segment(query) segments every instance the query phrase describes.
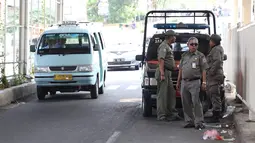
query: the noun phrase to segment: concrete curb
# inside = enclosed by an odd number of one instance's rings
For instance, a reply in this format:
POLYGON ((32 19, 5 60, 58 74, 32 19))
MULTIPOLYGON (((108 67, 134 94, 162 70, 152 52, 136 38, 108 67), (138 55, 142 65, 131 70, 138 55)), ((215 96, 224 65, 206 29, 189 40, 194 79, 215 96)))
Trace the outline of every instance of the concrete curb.
POLYGON ((240 122, 238 119, 237 115, 235 113, 233 117, 233 118, 236 130, 237 135, 237 139, 239 143, 246 143, 244 139, 244 137, 240 122))
POLYGON ((12 102, 25 97, 32 95, 36 93, 36 86, 34 82, 30 82, 32 83, 27 83, 20 85, 8 88, 0 91, 0 106, 4 106, 10 104, 12 102))
POLYGON ((239 142, 237 143, 255 143, 255 138, 254 133, 255 135, 255 128, 254 130, 255 124, 255 123, 252 123, 246 122, 248 119, 248 114, 246 113, 235 113, 234 116, 234 122, 236 127, 237 137, 239 142))

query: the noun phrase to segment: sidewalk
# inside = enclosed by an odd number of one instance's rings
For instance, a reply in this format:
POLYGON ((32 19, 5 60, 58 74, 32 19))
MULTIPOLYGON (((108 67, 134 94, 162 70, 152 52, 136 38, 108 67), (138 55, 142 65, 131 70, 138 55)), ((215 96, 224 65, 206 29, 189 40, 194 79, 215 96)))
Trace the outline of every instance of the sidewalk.
POLYGON ((255 143, 255 122, 249 122, 248 119, 249 114, 248 113, 248 109, 243 108, 241 107, 237 107, 236 109, 236 113, 234 115, 234 122, 236 126, 237 134, 239 142, 237 143, 255 143))

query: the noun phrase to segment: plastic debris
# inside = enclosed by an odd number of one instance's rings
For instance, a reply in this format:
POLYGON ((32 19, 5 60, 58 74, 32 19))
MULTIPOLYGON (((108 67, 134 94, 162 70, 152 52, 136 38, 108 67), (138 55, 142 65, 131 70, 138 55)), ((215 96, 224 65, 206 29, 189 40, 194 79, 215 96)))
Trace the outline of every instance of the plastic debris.
POLYGON ((203 138, 205 140, 223 140, 222 135, 221 137, 217 130, 213 129, 215 130, 208 130, 204 133, 203 138))
POLYGON ((220 125, 213 125, 205 124, 206 127, 213 128, 222 128, 222 125, 218 124, 220 125))
POLYGON ((225 118, 231 115, 232 115, 235 110, 235 106, 228 106, 226 111, 223 117, 221 118, 225 118))
MULTIPOLYGON (((205 133, 204 131, 203 140, 217 140, 226 141, 230 142, 235 141, 235 138, 225 138, 222 136, 220 134, 217 130, 213 129, 214 130, 207 130, 205 133)), ((227 131, 223 132, 226 133, 227 133, 227 131)))
POLYGON ((223 134, 227 133, 227 131, 223 130, 220 132, 223 134))

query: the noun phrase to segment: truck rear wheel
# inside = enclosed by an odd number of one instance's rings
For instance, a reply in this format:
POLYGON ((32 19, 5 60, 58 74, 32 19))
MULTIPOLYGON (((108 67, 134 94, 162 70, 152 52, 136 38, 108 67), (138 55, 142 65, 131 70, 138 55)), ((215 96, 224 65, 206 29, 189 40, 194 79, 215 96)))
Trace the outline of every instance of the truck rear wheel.
POLYGON ((144 117, 148 117, 152 116, 152 105, 151 98, 144 98, 143 96, 142 101, 143 118, 144 117))

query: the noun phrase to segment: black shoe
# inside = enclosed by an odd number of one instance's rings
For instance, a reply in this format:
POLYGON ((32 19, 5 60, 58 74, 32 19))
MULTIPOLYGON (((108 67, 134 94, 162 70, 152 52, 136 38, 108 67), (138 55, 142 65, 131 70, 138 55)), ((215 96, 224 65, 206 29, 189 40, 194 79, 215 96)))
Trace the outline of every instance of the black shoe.
POLYGON ((195 127, 194 123, 188 123, 183 127, 186 128, 194 128, 195 127))
POLYGON ((200 129, 204 129, 205 127, 202 123, 197 125, 196 125, 195 129, 200 130, 200 129))

